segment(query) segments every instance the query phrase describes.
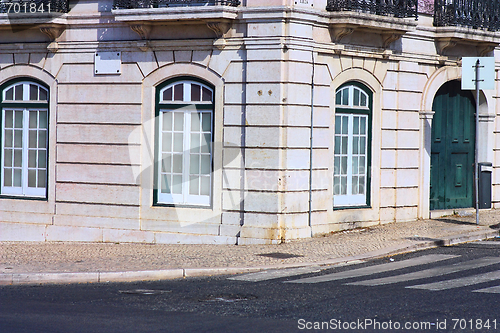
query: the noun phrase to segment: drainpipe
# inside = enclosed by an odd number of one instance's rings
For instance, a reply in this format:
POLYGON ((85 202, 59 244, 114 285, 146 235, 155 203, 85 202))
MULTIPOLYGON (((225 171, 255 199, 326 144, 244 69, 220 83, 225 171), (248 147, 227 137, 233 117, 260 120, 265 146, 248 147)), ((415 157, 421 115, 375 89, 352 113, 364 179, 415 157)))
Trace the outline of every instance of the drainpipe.
POLYGON ((311 103, 310 110, 311 108, 310 127, 310 148, 309 165, 310 163, 309 170, 309 204, 308 219, 309 225, 311 232, 311 237, 313 236, 312 225, 312 192, 313 170, 313 131, 314 125, 313 127, 314 111, 314 75, 315 71, 314 54, 314 48, 312 48, 311 51, 312 68, 311 83, 311 103))

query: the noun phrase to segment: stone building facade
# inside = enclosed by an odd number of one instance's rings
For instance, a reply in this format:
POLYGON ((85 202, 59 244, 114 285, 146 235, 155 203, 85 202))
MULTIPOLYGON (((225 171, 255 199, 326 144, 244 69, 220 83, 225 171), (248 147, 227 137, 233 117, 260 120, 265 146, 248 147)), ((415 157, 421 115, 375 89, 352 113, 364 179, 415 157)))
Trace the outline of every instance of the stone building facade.
MULTIPOLYGON (((41 1, 57 9, 50 13, 0 13, 0 78, 2 121, 0 212, 0 240, 242 244, 275 243, 358 227, 426 218, 443 210, 473 207, 472 167, 476 129, 479 134, 479 161, 492 163, 492 207, 500 207, 500 164, 497 90, 480 91, 479 128, 474 127, 475 93, 460 90, 462 56, 500 56, 496 48, 500 40, 496 23, 486 14, 470 22, 460 17, 462 1, 250 0, 144 1, 104 0, 54 1, 41 1)), ((495 15, 499 6, 493 2, 472 0, 469 9, 495 15)), ((2 12, 8 11, 8 2, 2 1, 2 12)))

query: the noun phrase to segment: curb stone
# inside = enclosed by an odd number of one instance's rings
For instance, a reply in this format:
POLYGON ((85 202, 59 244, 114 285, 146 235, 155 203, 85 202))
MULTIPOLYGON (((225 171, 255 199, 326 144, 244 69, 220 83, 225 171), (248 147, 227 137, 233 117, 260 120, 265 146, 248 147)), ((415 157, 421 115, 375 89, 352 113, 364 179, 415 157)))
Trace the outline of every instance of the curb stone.
POLYGON ((184 268, 160 270, 138 271, 106 272, 42 273, 32 273, 0 274, 0 285, 23 285, 46 284, 89 283, 122 282, 175 279, 189 277, 195 277, 225 275, 255 272, 264 270, 293 268, 311 266, 339 266, 352 265, 374 259, 405 253, 445 246, 449 246, 464 243, 483 240, 500 235, 498 230, 482 231, 446 237, 429 241, 421 241, 417 243, 409 242, 357 255, 340 258, 333 258, 318 262, 314 262, 261 266, 205 268, 184 268))

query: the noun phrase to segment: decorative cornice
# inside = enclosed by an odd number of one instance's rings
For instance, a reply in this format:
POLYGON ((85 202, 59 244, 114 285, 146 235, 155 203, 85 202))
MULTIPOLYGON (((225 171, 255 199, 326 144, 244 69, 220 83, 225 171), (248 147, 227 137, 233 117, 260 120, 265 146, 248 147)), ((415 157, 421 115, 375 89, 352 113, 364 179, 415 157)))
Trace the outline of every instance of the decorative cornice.
POLYGON ((337 43, 341 41, 344 37, 349 35, 353 33, 355 29, 355 26, 343 25, 333 25, 331 28, 332 41, 337 43))
POLYGON ((419 112, 419 118, 422 119, 432 120, 435 113, 435 111, 428 110, 424 110, 419 112))
POLYGON ((40 26, 39 28, 41 32, 48 36, 51 42, 55 41, 61 35, 64 30, 64 28, 62 26, 58 25, 43 25, 45 26, 40 26))
POLYGON ((217 39, 223 38, 224 35, 229 31, 230 25, 228 22, 220 21, 209 21, 207 22, 206 23, 207 27, 215 33, 217 39))
POLYGON ((496 115, 491 113, 483 114, 479 113, 478 116, 480 122, 494 122, 496 117, 496 115))

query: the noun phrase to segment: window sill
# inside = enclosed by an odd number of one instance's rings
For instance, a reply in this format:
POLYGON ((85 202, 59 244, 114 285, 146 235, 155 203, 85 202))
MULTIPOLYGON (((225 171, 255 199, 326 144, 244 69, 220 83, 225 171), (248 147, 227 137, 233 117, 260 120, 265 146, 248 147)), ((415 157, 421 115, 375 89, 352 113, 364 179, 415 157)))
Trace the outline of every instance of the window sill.
POLYGON ((335 211, 339 210, 356 209, 371 209, 372 207, 368 205, 363 205, 359 206, 345 206, 333 207, 334 212, 335 211))

